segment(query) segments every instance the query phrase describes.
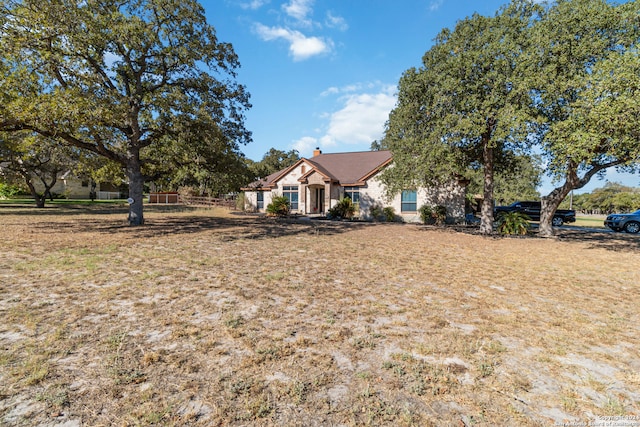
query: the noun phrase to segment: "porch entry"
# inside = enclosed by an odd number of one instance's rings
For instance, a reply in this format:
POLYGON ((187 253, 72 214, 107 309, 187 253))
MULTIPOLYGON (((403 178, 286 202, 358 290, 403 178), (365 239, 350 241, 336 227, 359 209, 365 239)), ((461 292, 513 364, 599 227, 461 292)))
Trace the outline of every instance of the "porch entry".
POLYGON ((313 187, 309 189, 311 194, 310 201, 310 213, 315 214, 321 214, 325 213, 324 209, 325 191, 325 187, 313 187))

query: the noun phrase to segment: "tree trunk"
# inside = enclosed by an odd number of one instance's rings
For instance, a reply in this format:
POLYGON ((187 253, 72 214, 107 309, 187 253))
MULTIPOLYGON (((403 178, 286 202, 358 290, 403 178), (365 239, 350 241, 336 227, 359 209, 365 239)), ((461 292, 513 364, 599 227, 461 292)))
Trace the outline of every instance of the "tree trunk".
POLYGON ((492 234, 493 230, 494 214, 493 216, 494 172, 494 148, 489 146, 489 141, 486 141, 483 145, 484 181, 483 199, 481 207, 481 217, 480 232, 483 234, 492 234))
POLYGON ((550 237, 554 236, 554 233, 552 225, 552 220, 557 209, 560 204, 570 192, 571 188, 565 184, 561 187, 557 188, 548 195, 541 198, 541 207, 539 229, 539 235, 543 237, 550 237))
POLYGON ((39 208, 44 208, 45 206, 46 196, 46 192, 41 195, 38 194, 29 176, 25 174, 22 174, 26 184, 28 187, 33 198, 36 203, 36 207, 39 208))
POLYGON ((128 221, 131 226, 138 226, 144 224, 143 207, 143 195, 144 179, 141 172, 140 162, 135 158, 127 162, 126 170, 129 183, 129 214, 128 221))

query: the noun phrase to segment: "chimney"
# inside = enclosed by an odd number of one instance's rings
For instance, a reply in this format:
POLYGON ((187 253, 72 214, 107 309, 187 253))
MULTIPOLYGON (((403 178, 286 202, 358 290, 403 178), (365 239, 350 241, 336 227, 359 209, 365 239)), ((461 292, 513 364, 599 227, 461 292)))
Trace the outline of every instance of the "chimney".
POLYGON ((313 157, 315 157, 323 153, 322 152, 319 148, 320 147, 316 147, 316 148, 313 152, 313 157))

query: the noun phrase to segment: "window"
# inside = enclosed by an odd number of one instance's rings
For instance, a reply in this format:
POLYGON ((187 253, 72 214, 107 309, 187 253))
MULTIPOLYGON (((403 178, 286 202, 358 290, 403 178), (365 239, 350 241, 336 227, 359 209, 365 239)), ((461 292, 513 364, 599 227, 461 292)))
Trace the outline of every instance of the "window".
POLYGON ((260 209, 258 210, 264 209, 264 192, 262 191, 258 191, 257 194, 257 209, 260 209))
POLYGON ((347 197, 351 199, 354 204, 358 204, 359 202, 360 197, 359 192, 359 187, 346 187, 344 193, 344 197, 347 198, 347 197))
POLYGON ((298 186, 285 186, 287 185, 283 186, 283 196, 287 198, 289 200, 290 204, 290 209, 293 210, 298 210, 298 186))
POLYGON ((403 190, 401 197, 401 212, 417 212, 417 192, 414 190, 403 190))

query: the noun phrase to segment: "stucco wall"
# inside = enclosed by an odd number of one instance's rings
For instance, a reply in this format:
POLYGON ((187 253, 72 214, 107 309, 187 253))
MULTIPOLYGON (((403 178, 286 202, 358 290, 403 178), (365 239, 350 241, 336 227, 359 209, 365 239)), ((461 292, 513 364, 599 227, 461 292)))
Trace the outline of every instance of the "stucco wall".
MULTIPOLYGON (((90 187, 87 182, 87 186, 83 186, 81 179, 69 178, 66 179, 58 178, 55 185, 52 187, 51 191, 53 194, 62 195, 68 198, 79 199, 89 199, 90 195, 90 187)), ((34 185, 37 192, 44 192, 44 187, 38 180, 34 180, 34 185)))
MULTIPOLYGON (((382 208, 389 206, 393 208, 397 216, 407 222, 420 222, 419 208, 424 205, 432 206, 441 205, 447 207, 447 222, 464 221, 465 195, 465 188, 453 180, 448 186, 438 189, 418 189, 417 194, 416 212, 401 212, 401 197, 400 193, 388 200, 385 191, 385 187, 375 175, 363 186, 358 187, 360 195, 359 210, 358 214, 360 218, 369 220, 374 219, 371 214, 371 208, 375 206, 382 208)), ((298 186, 298 209, 292 212, 306 214, 308 191, 304 192, 304 186, 297 180, 303 175, 310 170, 311 166, 303 162, 280 180, 274 190, 264 192, 264 208, 271 202, 273 196, 283 195, 283 186, 298 186)), ((345 188, 337 185, 331 185, 328 195, 330 199, 327 209, 333 207, 344 196, 345 188)), ((249 191, 245 193, 247 210, 256 211, 257 201, 257 192, 249 191)), ((308 177, 308 185, 324 183, 320 174, 314 173, 308 177)))
MULTIPOLYGON (((258 212, 257 203, 257 197, 258 191, 247 191, 243 194, 245 194, 245 211, 252 212, 258 212)), ((272 191, 262 191, 263 197, 264 202, 263 207, 259 212, 264 212, 268 204, 270 204, 272 200, 272 191)))
MULTIPOLYGON (((447 207, 447 221, 452 222, 464 220, 465 194, 465 188, 457 183, 457 181, 452 181, 447 187, 438 189, 430 189, 422 188, 417 191, 417 197, 416 210, 425 205, 432 206, 441 205, 447 207)), ((420 216, 418 211, 414 212, 401 212, 401 195, 397 194, 389 200, 386 196, 385 187, 375 176, 367 182, 367 187, 360 187, 360 216, 364 219, 372 219, 370 211, 372 206, 376 205, 381 208, 389 206, 392 207, 397 215, 407 222, 421 222, 420 216)))

